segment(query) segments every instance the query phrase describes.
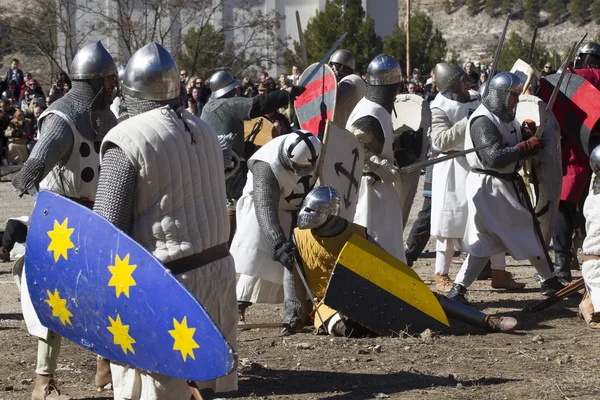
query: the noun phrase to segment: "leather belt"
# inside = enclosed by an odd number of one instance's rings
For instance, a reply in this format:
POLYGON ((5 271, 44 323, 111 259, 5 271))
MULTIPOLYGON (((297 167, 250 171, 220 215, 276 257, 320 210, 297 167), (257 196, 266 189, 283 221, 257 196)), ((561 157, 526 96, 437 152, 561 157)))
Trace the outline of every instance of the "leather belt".
POLYGON ((517 172, 509 173, 501 173, 497 171, 493 170, 487 170, 475 168, 472 168, 472 171, 481 174, 489 175, 497 178, 509 181, 515 181, 519 179, 520 177, 518 173, 517 172))
POLYGON ((207 249, 199 253, 172 261, 165 263, 165 267, 171 271, 175 276, 190 271, 226 257, 230 255, 228 245, 226 242, 207 249))
POLYGON ((600 255, 592 255, 584 254, 583 261, 584 259, 584 262, 592 260, 600 260, 600 255))

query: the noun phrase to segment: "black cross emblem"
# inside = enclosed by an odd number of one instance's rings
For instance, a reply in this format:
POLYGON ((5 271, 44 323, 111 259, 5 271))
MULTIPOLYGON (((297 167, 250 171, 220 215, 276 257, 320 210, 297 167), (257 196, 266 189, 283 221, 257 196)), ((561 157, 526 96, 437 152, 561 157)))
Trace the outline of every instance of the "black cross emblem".
POLYGON ((285 199, 288 203, 292 203, 290 202, 297 199, 304 199, 304 198, 312 188, 310 184, 311 175, 301 177, 298 181, 298 183, 301 183, 303 187, 303 193, 295 193, 292 189, 292 191, 285 199))
POLYGON ((359 152, 357 148, 353 148, 352 154, 354 157, 352 167, 350 172, 343 166, 343 162, 338 162, 334 164, 334 169, 337 175, 340 176, 340 174, 346 177, 349 181, 347 193, 343 197, 345 208, 348 208, 352 203, 350 200, 350 194, 353 186, 358 194, 359 185, 354 175, 357 162, 359 158, 359 152))
POLYGON ((304 141, 309 149, 312 157, 308 160, 311 165, 313 165, 316 163, 318 156, 312 142, 309 139, 313 136, 312 133, 298 131, 295 132, 298 136, 294 142, 288 147, 287 151, 287 155, 290 160, 293 158, 293 150, 300 142, 304 141))

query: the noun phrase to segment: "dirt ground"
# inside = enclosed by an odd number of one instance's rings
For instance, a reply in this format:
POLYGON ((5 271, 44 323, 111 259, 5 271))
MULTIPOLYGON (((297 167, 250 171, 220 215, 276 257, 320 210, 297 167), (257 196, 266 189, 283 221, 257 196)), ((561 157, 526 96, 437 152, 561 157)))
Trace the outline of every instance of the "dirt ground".
MULTIPOLYGON (((222 396, 229 399, 333 399, 340 400, 382 398, 407 399, 600 399, 600 380, 597 376, 600 358, 599 333, 589 330, 577 316, 578 298, 567 299, 545 311, 536 314, 520 311, 541 299, 533 268, 525 262, 514 262, 511 258, 509 270, 520 281, 527 282, 527 287, 517 293, 491 289, 488 282, 475 283, 468 294, 476 307, 487 312, 496 312, 514 316, 520 321, 520 329, 514 334, 490 334, 460 323, 453 324, 451 328, 432 337, 350 339, 315 336, 310 330, 290 337, 281 337, 277 329, 258 329, 239 332, 239 392, 222 396)), ((36 340, 28 336, 21 312, 18 292, 11 275, 12 263, 1 263, 0 268, 0 399, 30 399, 36 359, 36 340)), ((94 389, 95 358, 93 354, 64 340, 57 375, 62 390, 78 399, 112 398, 112 392, 97 393, 94 389)), ((5 177, 0 184, 0 219, 3 224, 7 218, 29 214, 33 203, 30 199, 19 199, 5 177)), ((248 309, 247 323, 278 322, 281 306, 256 305, 248 309)), ((422 278, 429 282, 433 273, 434 247, 431 240, 422 258, 415 263, 415 269, 422 278)), ((406 233, 421 206, 421 196, 417 195, 406 233)), ((459 266, 452 266, 451 276, 455 276, 459 266)))

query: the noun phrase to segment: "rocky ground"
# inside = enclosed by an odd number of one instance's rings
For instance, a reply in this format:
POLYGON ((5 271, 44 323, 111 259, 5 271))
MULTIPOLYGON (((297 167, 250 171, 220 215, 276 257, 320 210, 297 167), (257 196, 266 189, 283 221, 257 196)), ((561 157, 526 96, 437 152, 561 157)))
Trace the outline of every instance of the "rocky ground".
MULTIPOLYGON (((516 316, 522 327, 514 334, 489 334, 458 322, 446 331, 420 337, 349 339, 315 336, 311 330, 289 337, 281 337, 277 329, 258 329, 239 332, 240 386, 239 392, 222 397, 233 399, 259 398, 266 399, 334 399, 338 400, 383 398, 406 399, 600 399, 600 379, 597 374, 600 358, 599 333, 589 330, 577 317, 578 298, 568 299, 545 311, 533 314, 521 310, 541 300, 531 265, 511 260, 509 269, 519 280, 527 283, 526 289, 512 293, 491 289, 488 282, 477 282, 469 292, 476 307, 482 310, 516 316)), ((2 263, 0 270, 0 399, 30 399, 33 384, 37 342, 28 336, 20 309, 19 295, 11 275, 12 263, 2 263)), ((57 378, 64 391, 78 399, 112 398, 112 392, 96 393, 93 386, 95 355, 65 340, 60 358, 57 378)), ((28 214, 32 206, 31 199, 19 199, 5 178, 0 184, 0 219, 28 214)), ((277 322, 282 307, 270 306, 252 306, 246 316, 249 323, 277 322)), ((421 259, 416 262, 415 269, 424 280, 429 281, 433 272, 433 245, 431 241, 421 259)), ((421 206, 418 194, 409 225, 421 206)), ((456 274, 459 265, 453 265, 451 276, 456 274)))

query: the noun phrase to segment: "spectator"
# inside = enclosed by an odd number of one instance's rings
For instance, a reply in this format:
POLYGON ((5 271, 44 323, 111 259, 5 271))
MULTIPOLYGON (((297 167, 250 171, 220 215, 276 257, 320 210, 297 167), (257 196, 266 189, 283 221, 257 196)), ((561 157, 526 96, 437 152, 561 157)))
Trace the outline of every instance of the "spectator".
POLYGON ((258 95, 263 95, 267 93, 268 93, 268 89, 265 83, 260 83, 257 89, 258 95))
POLYGON ((410 81, 412 82, 408 83, 407 89, 409 94, 413 94, 418 95, 420 94, 417 92, 417 85, 414 83, 416 82, 410 81))
POLYGON ((48 107, 55 101, 49 96, 48 97, 47 96, 45 100, 46 102, 46 106, 48 107))
POLYGON ((197 83, 198 78, 196 77, 192 77, 192 78, 188 80, 186 87, 188 95, 191 96, 192 92, 192 90, 194 87, 198 87, 196 81, 197 83))
POLYGON ((297 66, 293 66, 292 69, 292 74, 288 76, 288 79, 291 83, 291 85, 296 86, 299 84, 299 80, 301 75, 299 68, 297 66))
POLYGON ((473 62, 470 61, 465 64, 465 71, 470 81, 470 88, 472 89, 476 89, 478 85, 479 79, 479 75, 475 70, 473 63, 473 62))
POLYGON ((286 74, 281 73, 279 79, 279 88, 281 89, 286 85, 288 81, 288 76, 287 78, 286 74))
POLYGON ((243 95, 245 97, 250 98, 255 97, 258 93, 253 83, 248 77, 244 77, 242 81, 243 95))
POLYGON ((181 70, 180 73, 180 81, 185 85, 187 85, 188 79, 188 75, 186 70, 181 70))
POLYGON ((20 97, 20 93, 19 88, 16 82, 17 81, 11 80, 8 86, 7 90, 2 93, 2 99, 5 99, 10 101, 13 105, 18 103, 19 97, 20 97))
POLYGON ((425 80, 422 76, 421 72, 418 68, 414 68, 412 72, 412 77, 411 82, 416 83, 414 84, 418 87, 419 86, 423 87, 425 84, 425 80))
POLYGON ((7 70, 5 77, 5 82, 15 81, 17 87, 21 87, 25 81, 25 77, 22 70, 19 67, 19 60, 15 58, 11 61, 11 68, 7 70))
POLYGON ((64 92, 66 93, 66 91, 70 90, 72 86, 72 84, 71 80, 65 71, 61 70, 57 72, 57 76, 56 83, 57 87, 62 87, 64 92))
POLYGON ((37 123, 43 111, 42 107, 38 106, 37 105, 34 109, 34 114, 33 112, 34 119, 34 123, 32 137, 31 135, 27 144, 27 149, 30 154, 33 149, 34 145, 37 143, 38 135, 38 127, 39 127, 38 123, 37 123))
POLYGON ((265 71, 264 70, 261 74, 260 80, 263 84, 269 77, 269 74, 265 71))
POLYGON ((544 67, 540 74, 542 76, 552 75, 553 74, 557 72, 552 69, 552 65, 548 62, 544 65, 544 67))
POLYGON ((187 111, 196 116, 200 115, 199 114, 197 110, 197 104, 196 100, 192 97, 190 97, 187 102, 188 107, 186 109, 187 111))
POLYGON ((29 154, 27 148, 27 143, 31 134, 32 136, 32 124, 30 120, 26 119, 24 114, 21 110, 17 110, 14 114, 13 118, 5 132, 5 135, 8 139, 8 154, 7 159, 9 164, 15 165, 22 164, 27 160, 29 154))
POLYGON ((484 83, 488 81, 488 74, 485 70, 481 72, 479 76, 479 88, 484 83))
POLYGON ((196 113, 192 113, 196 116, 200 116, 201 110, 203 107, 203 105, 200 99, 200 88, 196 87, 193 87, 190 94, 190 98, 188 100, 192 99, 195 101, 196 109, 196 113))

